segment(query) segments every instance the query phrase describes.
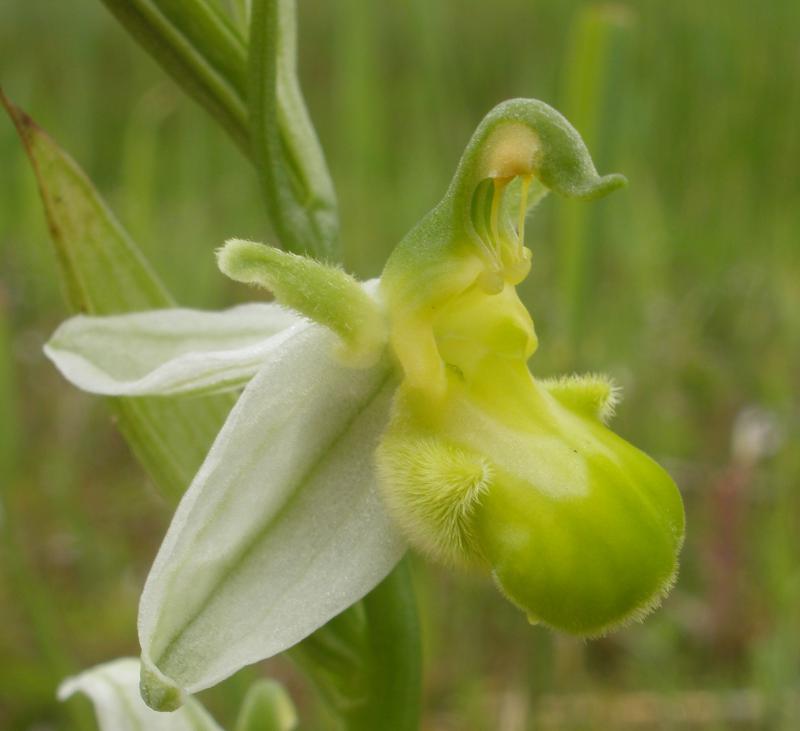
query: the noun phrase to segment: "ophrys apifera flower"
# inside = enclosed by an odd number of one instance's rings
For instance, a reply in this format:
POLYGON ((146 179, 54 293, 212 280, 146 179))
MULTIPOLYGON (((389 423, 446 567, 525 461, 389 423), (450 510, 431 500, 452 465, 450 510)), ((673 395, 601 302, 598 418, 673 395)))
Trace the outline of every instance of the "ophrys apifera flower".
POLYGON ((592 199, 624 184, 621 176, 599 176, 579 135, 561 115, 537 100, 512 100, 495 107, 476 130, 444 199, 397 245, 379 281, 360 284, 340 269, 252 242, 233 240, 219 251, 219 268, 233 279, 267 287, 281 304, 250 305, 216 314, 177 310, 116 317, 72 319, 56 332, 46 351, 68 378, 85 389, 108 394, 176 394, 246 386, 178 509, 144 588, 139 621, 145 698, 156 707, 176 706, 182 689, 192 692, 213 684, 247 664, 287 649, 365 594, 388 573, 411 543, 437 559, 490 572, 501 591, 534 621, 579 635, 599 635, 652 609, 674 580, 683 532, 683 507, 674 483, 659 465, 607 428, 616 390, 607 378, 593 376, 541 381, 532 376, 526 364, 538 346, 532 320, 514 288, 530 272, 531 254, 524 244, 524 220, 531 206, 547 192, 592 199))

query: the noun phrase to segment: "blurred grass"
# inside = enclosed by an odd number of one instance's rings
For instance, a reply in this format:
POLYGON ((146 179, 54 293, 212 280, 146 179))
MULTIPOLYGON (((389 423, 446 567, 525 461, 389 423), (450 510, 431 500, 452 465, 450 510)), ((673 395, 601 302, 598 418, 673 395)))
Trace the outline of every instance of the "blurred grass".
MULTIPOLYGON (((615 428, 670 467, 687 499, 688 535, 679 585, 660 613, 610 638, 587 645, 530 627, 483 579, 416 565, 426 640, 426 728, 441 731, 609 728, 609 707, 620 728, 800 728, 795 692, 800 686, 800 396, 800 6, 793 0, 735 5, 724 0, 602 4, 560 0, 449 1, 384 4, 307 0, 301 4, 301 67, 310 105, 339 190, 348 263, 360 276, 376 275, 393 244, 440 197, 472 128, 495 102, 511 96, 536 96, 564 110, 588 136, 601 172, 624 171, 631 188, 586 208, 546 199, 527 228, 535 268, 524 289, 542 340, 531 367, 538 374, 588 369, 611 373, 626 390, 615 428), (593 12, 624 19, 609 53, 598 55, 580 33, 593 12), (654 693, 659 703, 642 703, 640 692, 654 693)), ((62 674, 136 650, 134 624, 139 588, 170 515, 109 425, 102 403, 68 388, 44 361, 40 345, 64 314, 34 183, 9 122, 0 123, 0 729, 80 729, 82 712, 58 707, 53 690, 62 674)), ((225 281, 215 270, 211 253, 227 236, 268 237, 254 174, 227 140, 121 32, 99 4, 12 0, 0 5, 0 82, 88 171, 183 304, 208 307, 249 299, 254 293, 225 281)), ((221 719, 230 720, 246 686, 246 674, 207 699, 221 719)), ((288 683, 301 708, 310 713, 314 697, 284 662, 265 666, 288 683)))

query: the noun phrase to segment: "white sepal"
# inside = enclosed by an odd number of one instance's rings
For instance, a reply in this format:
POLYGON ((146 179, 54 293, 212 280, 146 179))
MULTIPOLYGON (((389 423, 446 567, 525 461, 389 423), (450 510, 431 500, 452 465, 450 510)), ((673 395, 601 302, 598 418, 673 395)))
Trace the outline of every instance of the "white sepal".
POLYGON ((44 347, 45 353, 68 380, 85 391, 117 396, 170 395, 184 393, 202 393, 228 390, 242 386, 258 369, 270 352, 279 346, 287 329, 308 327, 308 321, 273 302, 238 306, 221 312, 180 309, 160 310, 102 317, 76 316, 63 323, 44 347))
POLYGON ((89 697, 94 707, 100 731, 209 731, 223 731, 220 727, 198 702, 189 698, 183 707, 173 713, 160 713, 148 708, 139 695, 139 661, 133 658, 122 658, 95 667, 63 681, 58 690, 58 698, 63 701, 76 693, 82 693, 89 697))
POLYGON ((176 696, 169 683, 193 693, 208 687, 247 665, 291 647, 366 594, 388 574, 407 548, 386 514, 377 490, 372 454, 386 423, 395 385, 387 362, 364 370, 345 367, 331 356, 337 336, 314 324, 283 342, 244 390, 177 511, 149 575, 140 603, 139 632, 145 666, 143 693, 151 702, 176 696))

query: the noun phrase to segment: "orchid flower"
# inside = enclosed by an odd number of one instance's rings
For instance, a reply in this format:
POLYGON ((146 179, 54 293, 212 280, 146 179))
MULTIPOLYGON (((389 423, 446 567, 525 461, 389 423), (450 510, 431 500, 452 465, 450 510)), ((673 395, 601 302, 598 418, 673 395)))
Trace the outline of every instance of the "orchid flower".
POLYGON ((580 636, 597 636, 650 612, 674 582, 684 526, 682 500, 670 477, 658 464, 607 428, 617 389, 602 376, 536 380, 526 365, 538 344, 532 320, 514 288, 530 271, 531 254, 524 244, 525 217, 546 191, 588 200, 624 185, 621 175, 599 176, 579 135, 559 113, 540 101, 519 99, 498 104, 482 121, 468 145, 445 197, 396 247, 379 280, 361 284, 339 268, 253 242, 231 239, 218 253, 219 268, 232 279, 270 289, 277 303, 244 305, 219 313, 171 310, 99 318, 75 317, 60 326, 45 351, 69 381, 90 392, 117 395, 189 394, 245 387, 177 510, 146 582, 139 611, 143 698, 156 709, 177 708, 184 695, 213 685, 242 667, 287 649, 369 592, 413 545, 437 560, 487 572, 503 594, 533 621, 580 636))

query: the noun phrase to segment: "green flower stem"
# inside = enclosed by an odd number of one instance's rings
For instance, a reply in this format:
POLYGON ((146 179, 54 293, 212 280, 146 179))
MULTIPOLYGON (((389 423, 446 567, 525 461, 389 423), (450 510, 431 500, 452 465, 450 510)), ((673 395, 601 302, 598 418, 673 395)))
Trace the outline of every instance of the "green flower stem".
POLYGON ((409 566, 409 559, 405 558, 391 574, 363 600, 367 624, 368 655, 367 676, 369 680, 369 701, 349 716, 349 728, 353 731, 372 731, 379 728, 388 731, 415 731, 419 727, 421 707, 421 648, 417 610, 409 566))
POLYGON ((253 159, 264 191, 267 209, 283 248, 296 253, 305 253, 330 260, 338 260, 341 256, 338 250, 338 216, 335 195, 320 146, 306 109, 296 74, 296 35, 295 0, 254 0, 251 14, 248 65, 248 100, 253 159))
MULTIPOLYGON (((184 89, 219 121, 240 149, 255 164, 264 191, 267 210, 282 246, 290 251, 338 259, 338 219, 336 197, 324 156, 309 116, 297 78, 295 0, 254 0, 250 14, 249 39, 240 32, 243 17, 238 17, 236 24, 210 0, 102 0, 118 20, 184 89)), ((246 4, 238 9, 237 16, 246 15, 246 4)))
POLYGON ((302 642, 289 650, 288 654, 310 677, 330 708, 342 719, 348 731, 416 731, 419 726, 421 707, 421 647, 416 604, 408 561, 406 557, 386 579, 358 604, 347 610, 302 642))

